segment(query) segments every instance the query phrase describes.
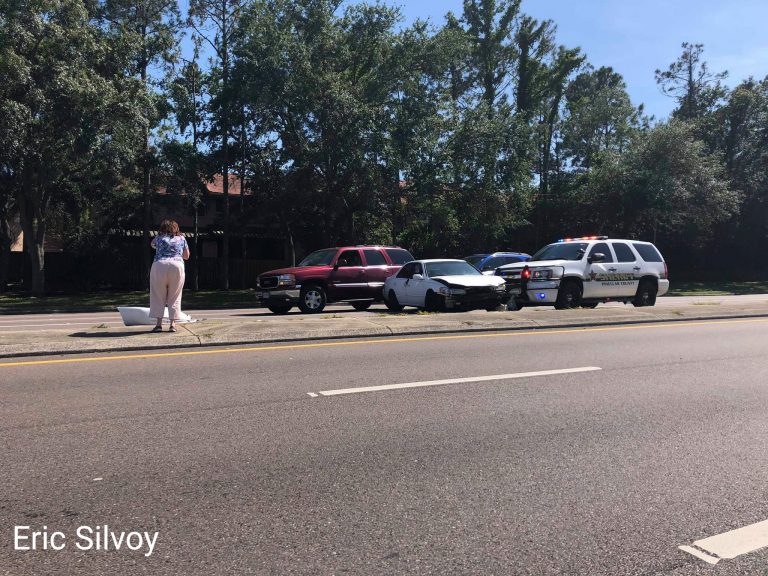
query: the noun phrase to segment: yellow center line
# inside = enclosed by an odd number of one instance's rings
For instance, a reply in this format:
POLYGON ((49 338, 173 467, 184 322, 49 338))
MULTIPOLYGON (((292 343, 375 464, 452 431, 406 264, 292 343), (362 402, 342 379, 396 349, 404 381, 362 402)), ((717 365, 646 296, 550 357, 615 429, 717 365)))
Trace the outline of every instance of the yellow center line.
POLYGON ((548 329, 544 328, 533 330, 430 336, 421 336, 343 341, 302 343, 252 347, 222 348, 176 352, 165 352, 70 358, 64 358, 48 360, 35 360, 0 363, 0 368, 57 364, 64 364, 177 357, 235 353, 332 347, 431 341, 461 340, 489 338, 517 337, 534 335, 538 336, 592 332, 600 332, 691 327, 732 324, 757 323, 768 323, 768 318, 700 321, 680 321, 665 323, 641 324, 587 328, 548 329))

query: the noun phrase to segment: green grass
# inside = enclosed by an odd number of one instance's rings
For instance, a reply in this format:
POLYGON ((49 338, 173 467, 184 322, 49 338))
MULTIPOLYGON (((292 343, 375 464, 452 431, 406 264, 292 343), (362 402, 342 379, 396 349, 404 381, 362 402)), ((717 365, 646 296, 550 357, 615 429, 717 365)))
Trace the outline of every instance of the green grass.
MULTIPOLYGON (((38 298, 20 294, 0 295, 0 314, 105 311, 114 311, 116 306, 149 306, 149 291, 132 291, 130 292, 103 292, 68 295, 54 295, 38 298)), ((233 290, 229 291, 205 290, 195 292, 185 289, 182 299, 183 310, 206 309, 242 308, 254 307, 256 303, 254 290, 233 290)))
POLYGON ((727 281, 697 282, 679 282, 671 281, 669 296, 712 296, 735 295, 760 294, 768 294, 768 281, 747 281, 743 282, 727 281))

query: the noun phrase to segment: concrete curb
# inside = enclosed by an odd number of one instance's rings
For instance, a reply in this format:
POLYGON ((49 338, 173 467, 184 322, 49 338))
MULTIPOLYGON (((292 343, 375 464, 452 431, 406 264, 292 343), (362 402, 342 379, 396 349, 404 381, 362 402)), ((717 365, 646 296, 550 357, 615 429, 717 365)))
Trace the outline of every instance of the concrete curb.
MULTIPOLYGON (((638 318, 576 320, 570 322, 565 318, 554 321, 526 320, 516 321, 515 325, 483 325, 479 322, 475 325, 450 327, 442 325, 394 330, 389 326, 379 326, 375 328, 325 330, 322 334, 313 334, 305 332, 301 335, 283 336, 272 334, 257 335, 251 338, 225 337, 215 340, 208 340, 196 334, 182 335, 184 341, 169 342, 165 341, 150 345, 76 347, 64 347, 55 342, 49 349, 43 346, 35 350, 15 350, 11 352, 0 350, 1 359, 45 356, 134 352, 156 352, 161 355, 164 351, 195 348, 252 346, 262 344, 280 344, 313 341, 379 339, 394 339, 401 337, 472 333, 478 333, 538 331, 606 327, 615 326, 672 323, 760 318, 768 318, 768 309, 752 312, 737 312, 730 314, 697 315, 673 317, 657 316, 638 318)), ((371 322, 370 326, 378 326, 371 322)))

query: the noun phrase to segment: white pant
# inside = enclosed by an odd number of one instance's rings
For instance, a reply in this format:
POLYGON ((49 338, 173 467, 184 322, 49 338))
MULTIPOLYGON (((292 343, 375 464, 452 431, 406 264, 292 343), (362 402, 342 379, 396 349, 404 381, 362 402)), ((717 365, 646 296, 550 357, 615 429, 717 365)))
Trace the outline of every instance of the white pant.
POLYGON ((181 299, 185 276, 184 262, 177 260, 166 259, 155 261, 152 265, 150 275, 150 316, 156 318, 163 318, 164 310, 167 305, 169 319, 174 320, 181 315, 181 299))

